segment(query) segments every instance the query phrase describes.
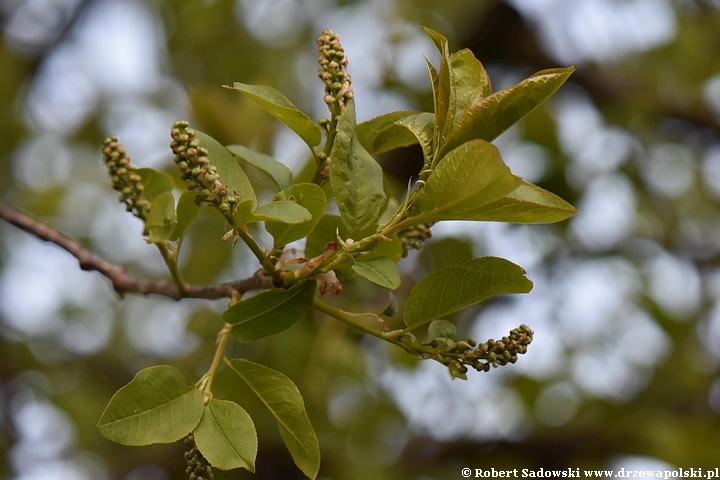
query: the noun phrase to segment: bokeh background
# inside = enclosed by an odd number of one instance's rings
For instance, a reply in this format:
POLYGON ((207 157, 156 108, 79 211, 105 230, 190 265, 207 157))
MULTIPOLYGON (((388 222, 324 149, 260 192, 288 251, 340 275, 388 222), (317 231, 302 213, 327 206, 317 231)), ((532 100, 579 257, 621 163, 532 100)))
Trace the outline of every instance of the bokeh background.
MULTIPOLYGON (((340 34, 349 57, 359 121, 396 109, 432 110, 432 95, 423 56, 438 64, 438 55, 419 25, 431 27, 449 37, 452 51, 469 47, 486 66, 496 91, 541 69, 575 64, 578 69, 561 91, 495 142, 512 171, 576 204, 581 213, 559 225, 533 226, 447 222, 435 226, 432 240, 400 264, 404 281, 397 294, 401 304, 414 282, 432 270, 486 254, 505 257, 525 267, 536 286, 531 294, 492 301, 454 316, 464 337, 497 338, 523 322, 535 329, 535 342, 517 364, 453 381, 439 363, 422 362, 321 316, 303 321, 283 334, 252 344, 231 346, 229 354, 261 362, 290 376, 299 386, 322 446, 322 479, 460 479, 461 468, 516 468, 645 469, 720 468, 720 0, 140 0, 1 0, 0 5, 0 200, 47 222, 135 274, 154 278, 167 276, 157 251, 141 239, 141 225, 118 204, 99 158, 102 137, 118 134, 138 165, 173 171, 168 127, 183 118, 225 143, 240 143, 275 155, 302 177, 307 159, 304 144, 256 105, 220 85, 238 82, 274 85, 315 119, 326 115, 316 63, 316 35, 327 26, 340 34)), ((208 367, 225 302, 182 301, 128 295, 122 302, 100 274, 80 271, 75 258, 0 221, 0 478, 27 480, 166 480, 183 478, 181 444, 136 448, 119 446, 101 438, 95 426, 108 399, 142 367, 166 363, 178 366, 188 378, 198 378, 208 367)), ((189 281, 200 284, 246 277, 256 268, 246 247, 221 242, 223 219, 206 211, 191 229, 181 264, 189 281)), ((259 435, 258 473, 216 471, 216 479, 300 479, 271 416, 225 372, 220 373, 215 395, 242 403, 255 419, 259 435)), ((382 311, 388 293, 358 278, 346 282, 344 305, 350 311, 382 311)), ((409 148, 380 159, 397 193, 420 168, 418 149, 409 148)), ((272 187, 258 172, 250 172, 263 199, 272 198, 272 187)))

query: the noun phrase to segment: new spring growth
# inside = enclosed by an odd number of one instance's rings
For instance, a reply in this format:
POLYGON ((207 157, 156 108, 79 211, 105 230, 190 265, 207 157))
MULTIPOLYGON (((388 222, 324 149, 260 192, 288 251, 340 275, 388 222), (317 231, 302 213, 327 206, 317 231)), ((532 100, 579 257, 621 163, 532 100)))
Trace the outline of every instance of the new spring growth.
POLYGON ((397 234, 401 241, 403 249, 403 257, 406 257, 411 249, 415 249, 418 250, 422 248, 423 242, 432 237, 431 228, 434 222, 430 222, 426 223, 422 223, 403 230, 397 234))
POLYGON ((351 85, 352 77, 346 73, 348 62, 344 49, 340 43, 340 37, 329 29, 325 29, 320 35, 317 40, 319 53, 319 63, 321 67, 318 73, 319 78, 325 83, 325 91, 324 100, 327 104, 333 116, 339 115, 344 109, 346 105, 353 97, 353 91, 351 85))
POLYGON ((455 342, 449 339, 441 338, 435 338, 426 344, 437 349, 433 357, 442 363, 454 369, 463 376, 467 371, 466 364, 478 371, 488 372, 491 366, 503 366, 517 361, 519 355, 527 352, 527 346, 532 342, 533 332, 528 326, 523 324, 509 333, 511 334, 499 340, 489 339, 486 343, 477 344, 476 340, 471 338, 467 341, 455 342))
POLYGON ((226 185, 221 182, 215 166, 210 164, 207 150, 201 146, 194 130, 190 129, 187 121, 179 121, 174 123, 171 129, 171 135, 173 139, 170 145, 175 156, 174 161, 180 169, 182 178, 186 183, 188 189, 197 192, 196 203, 200 205, 214 205, 223 213, 231 212, 237 200, 234 195, 228 194, 226 185))
POLYGON ((137 171, 137 167, 131 164, 130 157, 127 153, 125 147, 118 143, 118 136, 107 137, 103 142, 103 161, 107 168, 111 180, 113 189, 120 192, 119 201, 125 203, 127 211, 131 211, 140 219, 145 220, 149 214, 151 206, 150 202, 143 197, 143 193, 144 187, 141 182, 141 178, 137 171))
MULTIPOLYGON (((533 336, 533 332, 528 326, 523 324, 510 332, 510 335, 496 341, 491 339, 477 347, 468 358, 476 357, 488 361, 482 368, 487 372, 489 365, 498 366, 502 366, 516 362, 519 354, 523 354, 527 352, 527 346, 532 342, 533 336)), ((473 368, 478 369, 474 363, 473 368)))
POLYGON ((191 433, 185 438, 184 443, 188 450, 185 454, 185 458, 187 462, 187 466, 185 471, 188 476, 189 480, 212 480, 214 477, 211 466, 199 450, 195 444, 194 435, 191 433))

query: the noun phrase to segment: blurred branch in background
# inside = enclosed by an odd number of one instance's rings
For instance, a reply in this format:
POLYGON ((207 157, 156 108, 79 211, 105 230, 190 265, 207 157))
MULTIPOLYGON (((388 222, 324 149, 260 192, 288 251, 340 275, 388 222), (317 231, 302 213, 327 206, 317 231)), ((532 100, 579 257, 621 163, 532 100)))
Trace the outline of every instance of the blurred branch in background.
POLYGON ((229 298, 235 293, 242 294, 250 290, 269 288, 272 286, 272 279, 258 272, 249 278, 231 283, 205 286, 186 286, 185 291, 181 292, 178 286, 166 280, 159 280, 139 279, 127 274, 126 269, 118 265, 111 264, 52 227, 0 203, 0 218, 40 239, 54 244, 63 249, 78 259, 80 268, 84 270, 93 270, 99 272, 110 280, 115 291, 122 297, 127 293, 136 293, 144 295, 153 294, 164 296, 177 300, 184 298, 199 298, 210 299, 229 298))

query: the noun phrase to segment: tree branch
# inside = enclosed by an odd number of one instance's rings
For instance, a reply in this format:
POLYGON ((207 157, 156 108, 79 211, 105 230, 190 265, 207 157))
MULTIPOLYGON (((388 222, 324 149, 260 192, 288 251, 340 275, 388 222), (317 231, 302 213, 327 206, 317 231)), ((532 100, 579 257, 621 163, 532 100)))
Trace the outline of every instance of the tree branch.
POLYGON ((252 277, 234 282, 204 286, 187 286, 186 291, 182 293, 177 285, 167 280, 139 279, 128 274, 124 267, 110 263, 54 228, 0 202, 0 218, 42 240, 55 244, 77 258, 82 270, 97 271, 109 279, 115 291, 122 297, 127 293, 138 293, 143 295, 154 294, 165 296, 178 300, 182 298, 193 298, 216 299, 232 297, 233 292, 243 293, 250 290, 272 288, 272 279, 258 270, 252 277))

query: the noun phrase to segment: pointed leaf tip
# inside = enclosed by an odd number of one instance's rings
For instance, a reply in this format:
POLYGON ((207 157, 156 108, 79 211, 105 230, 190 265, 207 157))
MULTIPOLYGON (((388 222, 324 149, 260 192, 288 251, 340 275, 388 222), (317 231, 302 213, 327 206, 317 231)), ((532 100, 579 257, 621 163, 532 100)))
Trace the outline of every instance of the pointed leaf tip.
POLYGON ((520 120, 557 91, 565 82, 574 71, 574 67, 542 70, 513 86, 499 91, 477 101, 468 107, 458 118, 455 124, 440 148, 437 158, 441 158, 446 154, 461 145, 473 139, 482 139, 490 142, 520 120))
POLYGON ((288 188, 292 183, 292 171, 283 163, 273 157, 238 144, 227 145, 227 149, 234 155, 240 158, 254 167, 261 170, 271 177, 277 186, 281 189, 288 188))
POLYGON ((212 466, 222 470, 229 470, 237 468, 243 468, 255 473, 255 462, 258 446, 257 436, 254 424, 248 413, 241 407, 233 402, 215 399, 211 399, 204 408, 201 420, 194 432, 195 440, 199 450, 212 466))
POLYGON ((513 175, 503 162, 496 147, 482 140, 473 140, 458 147, 442 159, 429 177, 422 190, 418 192, 410 215, 415 224, 445 220, 477 220, 483 206, 500 199, 514 190, 520 185, 521 179, 513 175))
POLYGON ((314 480, 319 472, 320 462, 320 452, 318 439, 307 415, 302 397, 296 385, 287 377, 281 373, 259 364, 242 359, 230 360, 230 368, 246 383, 268 408, 277 421, 283 440, 291 454, 296 465, 306 476, 314 480))
POLYGON ((573 206, 554 194, 531 183, 523 181, 517 188, 502 198, 480 208, 476 213, 477 220, 535 224, 556 223, 575 215, 577 211, 573 206))
POLYGON ((301 111, 294 105, 281 93, 272 87, 259 85, 257 86, 244 84, 236 81, 232 86, 224 86, 227 88, 233 89, 245 95, 251 99, 297 134, 301 138, 311 147, 318 145, 321 140, 321 131, 318 125, 309 118, 305 113, 301 111))
POLYGON ((464 263, 439 270, 420 280, 412 290, 405 307, 405 322, 407 326, 417 326, 446 316, 457 311, 480 302, 497 294, 526 293, 532 289, 532 282, 525 277, 525 269, 505 259, 494 257, 481 257, 464 263))

